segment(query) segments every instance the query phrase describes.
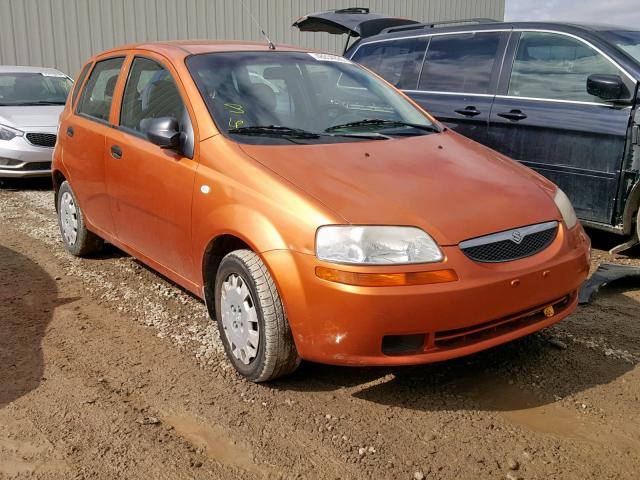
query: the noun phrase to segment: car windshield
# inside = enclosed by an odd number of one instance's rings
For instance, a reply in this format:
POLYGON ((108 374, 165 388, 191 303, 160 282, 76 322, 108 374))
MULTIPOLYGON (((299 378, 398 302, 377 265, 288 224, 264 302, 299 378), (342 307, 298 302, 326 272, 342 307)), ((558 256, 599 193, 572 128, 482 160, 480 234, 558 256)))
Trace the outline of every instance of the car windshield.
POLYGON ((18 72, 11 72, 9 73, 0 73, 0 106, 56 105, 64 105, 67 97, 72 85, 72 81, 63 74, 48 73, 18 72))
POLYGON ((613 42, 617 47, 621 49, 633 58, 640 64, 640 31, 609 31, 604 33, 609 41, 613 42))
POLYGON ((361 67, 341 57, 324 54, 300 52, 227 52, 196 55, 188 58, 187 65, 219 129, 239 142, 256 143, 325 143, 371 139, 382 140, 397 136, 423 135, 439 131, 439 127, 395 90, 361 67))

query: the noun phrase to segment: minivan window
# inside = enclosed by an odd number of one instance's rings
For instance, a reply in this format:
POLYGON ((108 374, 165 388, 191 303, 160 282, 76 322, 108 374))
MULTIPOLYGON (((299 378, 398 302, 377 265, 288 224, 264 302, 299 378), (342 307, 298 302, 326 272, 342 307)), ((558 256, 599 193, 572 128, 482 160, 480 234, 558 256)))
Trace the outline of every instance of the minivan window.
POLYGON ((281 143, 293 140, 297 143, 332 143, 348 136, 352 142, 368 138, 384 139, 393 134, 420 135, 439 130, 428 118, 394 89, 358 65, 341 57, 324 54, 300 52, 232 52, 195 55, 188 58, 186 63, 219 129, 224 133, 243 143, 281 143))
POLYGON ((478 33, 433 36, 427 50, 424 67, 420 79, 419 90, 442 92, 486 94, 490 92, 491 80, 500 44, 501 32, 480 32, 478 33))
POLYGON ((93 118, 105 121, 108 120, 117 81, 120 71, 124 61, 124 57, 118 57, 105 60, 96 63, 87 82, 77 107, 77 113, 86 115, 93 118))
POLYGON ((375 72, 398 88, 403 89, 416 89, 423 61, 428 39, 422 37, 365 44, 357 50, 352 59, 375 72))
POLYGON ((147 119, 166 117, 172 117, 182 123, 186 113, 185 107, 175 82, 169 71, 157 62, 143 57, 136 57, 132 64, 125 88, 123 98, 120 116, 120 126, 144 134, 146 133, 147 119))
POLYGON ((73 82, 65 75, 52 73, 28 72, 9 72, 7 73, 0 73, 0 106, 7 106, 57 105, 64 105, 73 82))
POLYGON ((640 63, 640 31, 608 31, 603 33, 604 36, 622 50, 640 63))
POLYGON ((522 32, 513 66, 508 92, 510 96, 561 100, 605 103, 602 99, 588 94, 586 86, 588 77, 593 74, 607 74, 620 75, 621 73, 612 63, 590 46, 576 39, 559 34, 536 32, 522 32))

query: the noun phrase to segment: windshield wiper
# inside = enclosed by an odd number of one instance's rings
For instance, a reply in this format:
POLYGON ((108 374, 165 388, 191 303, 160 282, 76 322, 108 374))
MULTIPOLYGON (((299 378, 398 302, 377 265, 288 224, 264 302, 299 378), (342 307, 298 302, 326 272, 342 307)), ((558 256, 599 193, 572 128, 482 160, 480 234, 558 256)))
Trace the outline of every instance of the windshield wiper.
POLYGON ((428 125, 418 124, 396 120, 372 119, 363 119, 365 120, 356 121, 330 127, 325 130, 325 132, 333 132, 344 129, 355 127, 377 126, 393 128, 392 127, 404 126, 435 133, 440 133, 441 129, 435 125, 428 125))
POLYGON ((296 128, 272 125, 266 126, 248 126, 229 129, 229 133, 233 134, 248 135, 252 135, 281 136, 313 139, 320 138, 320 134, 296 128))
POLYGON ((380 133, 374 132, 369 133, 365 132, 361 133, 316 133, 297 128, 272 125, 266 126, 249 126, 230 129, 228 132, 232 134, 263 136, 278 136, 286 138, 292 141, 295 139, 317 139, 323 137, 341 137, 372 140, 387 140, 389 137, 380 133))

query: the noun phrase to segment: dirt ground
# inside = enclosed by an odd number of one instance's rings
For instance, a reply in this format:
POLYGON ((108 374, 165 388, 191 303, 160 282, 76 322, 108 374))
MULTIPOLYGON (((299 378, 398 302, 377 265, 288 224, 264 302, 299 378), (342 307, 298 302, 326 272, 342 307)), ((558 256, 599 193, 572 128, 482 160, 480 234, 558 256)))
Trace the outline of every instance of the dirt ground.
MULTIPOLYGON (((113 247, 96 258, 81 260, 67 256, 59 242, 49 183, 29 181, 0 186, 0 478, 86 479, 221 479, 272 478, 331 479, 637 479, 640 466, 640 280, 606 288, 595 301, 555 327, 508 345, 463 359, 425 366, 393 369, 351 369, 304 363, 295 375, 267 386, 245 383, 226 365, 217 333, 201 302, 113 247)), ((610 257, 601 250, 594 250, 594 268, 602 260, 640 265, 638 248, 628 256, 610 257)), ((597 234, 594 246, 609 249, 615 238, 597 234)))

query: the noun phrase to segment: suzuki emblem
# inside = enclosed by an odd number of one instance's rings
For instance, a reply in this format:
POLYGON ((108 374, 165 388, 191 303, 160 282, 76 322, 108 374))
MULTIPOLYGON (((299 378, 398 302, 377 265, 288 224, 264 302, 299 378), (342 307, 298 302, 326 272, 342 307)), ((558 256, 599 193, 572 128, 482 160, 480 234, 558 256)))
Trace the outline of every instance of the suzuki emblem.
POLYGON ((518 230, 516 230, 512 232, 512 241, 517 244, 519 245, 522 242, 523 238, 523 237, 520 231, 518 230))

